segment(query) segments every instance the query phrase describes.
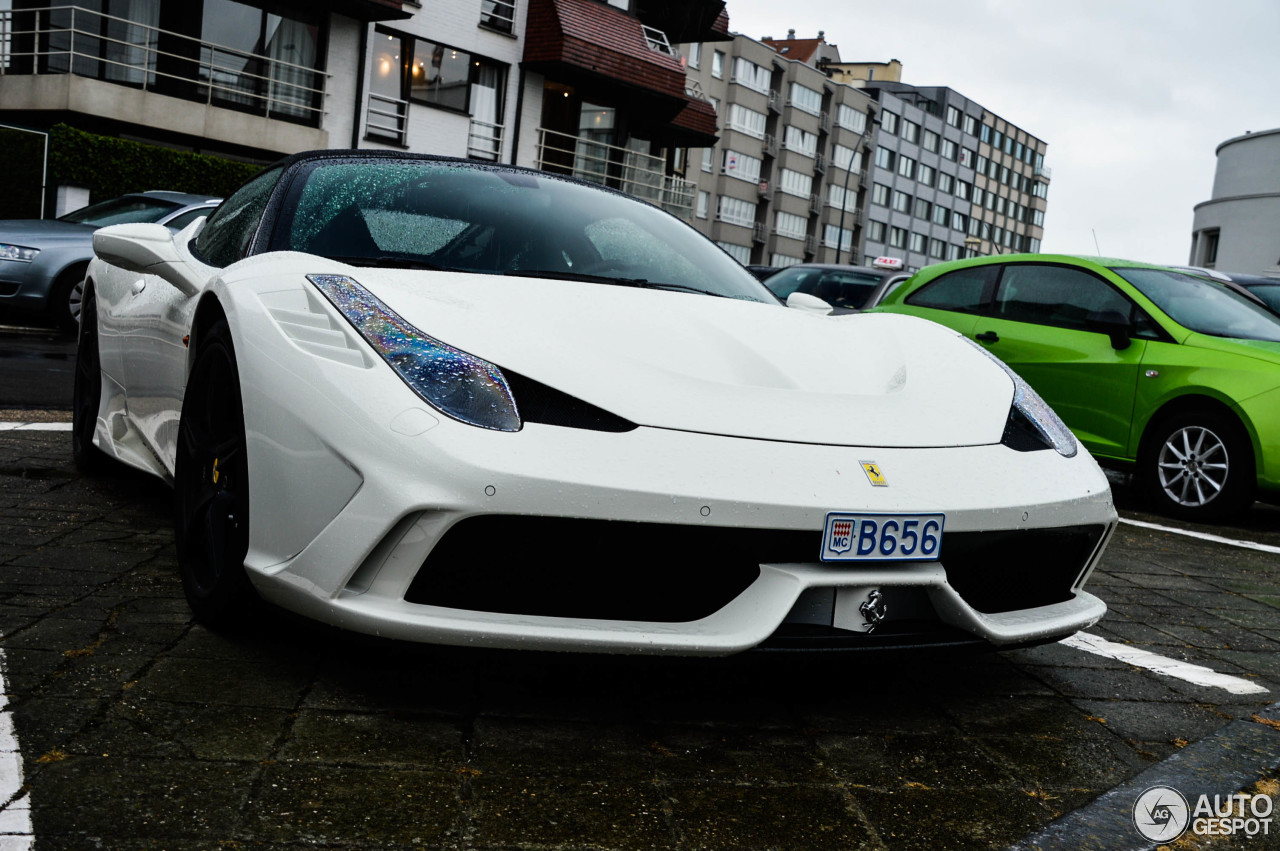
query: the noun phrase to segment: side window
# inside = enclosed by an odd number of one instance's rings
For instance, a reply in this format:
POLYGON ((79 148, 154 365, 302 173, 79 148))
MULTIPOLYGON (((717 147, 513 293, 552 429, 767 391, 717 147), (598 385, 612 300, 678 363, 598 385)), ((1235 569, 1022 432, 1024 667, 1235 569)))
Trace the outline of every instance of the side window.
POLYGON ((986 265, 957 270, 939 277, 906 298, 905 303, 915 306, 972 313, 982 312, 985 294, 989 285, 994 282, 1001 267, 994 265, 986 265))
POLYGON ((278 167, 259 175, 234 192, 209 218, 195 243, 196 252, 201 259, 213 266, 225 267, 243 258, 281 173, 278 167))
POLYGON ((1107 313, 1118 313, 1126 317, 1132 316, 1132 303, 1119 292, 1101 279, 1081 270, 1067 267, 1035 264, 1010 264, 1005 270, 995 298, 995 315, 1010 320, 1084 330, 1089 330, 1091 320, 1107 313))

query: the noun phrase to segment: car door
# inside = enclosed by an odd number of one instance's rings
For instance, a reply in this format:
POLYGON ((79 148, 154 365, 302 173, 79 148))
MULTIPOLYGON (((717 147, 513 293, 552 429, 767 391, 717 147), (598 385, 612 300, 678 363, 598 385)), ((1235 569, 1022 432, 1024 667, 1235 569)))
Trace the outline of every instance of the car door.
POLYGON ((1114 338, 1102 328, 1107 321, 1131 324, 1137 307, 1112 284, 1086 270, 1066 265, 1045 263, 1003 263, 989 314, 977 318, 971 335, 1025 379, 1043 397, 1092 453, 1109 457, 1126 457, 1138 379, 1147 341, 1123 332, 1114 338))

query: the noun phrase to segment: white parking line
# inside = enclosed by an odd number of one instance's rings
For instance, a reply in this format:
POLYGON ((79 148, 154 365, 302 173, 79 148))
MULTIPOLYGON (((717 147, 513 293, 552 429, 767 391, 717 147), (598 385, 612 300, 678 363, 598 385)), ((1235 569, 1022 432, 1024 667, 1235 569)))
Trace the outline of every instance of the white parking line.
POLYGON ((1124 518, 1120 518, 1120 523, 1148 529, 1156 530, 1171 533, 1222 544, 1276 554, 1280 554, 1280 547, 1268 545, 1246 540, 1234 539, 1206 533, 1166 526, 1124 518))
POLYGON ((1268 689, 1256 683, 1237 677, 1217 672, 1209 668, 1168 658, 1140 648, 1108 641, 1082 632, 1061 641, 1064 645, 1147 669, 1159 674, 1170 676, 1198 685, 1224 689, 1236 695, 1267 693, 1268 689))
POLYGON ((70 431, 72 428, 72 423, 66 422, 0 422, 0 431, 18 430, 31 431, 70 431))
POLYGON ((3 650, 0 650, 0 851, 27 851, 33 847, 34 841, 29 795, 17 796, 22 787, 24 778, 22 760, 11 714, 7 710, 9 698, 5 681, 5 664, 3 650))

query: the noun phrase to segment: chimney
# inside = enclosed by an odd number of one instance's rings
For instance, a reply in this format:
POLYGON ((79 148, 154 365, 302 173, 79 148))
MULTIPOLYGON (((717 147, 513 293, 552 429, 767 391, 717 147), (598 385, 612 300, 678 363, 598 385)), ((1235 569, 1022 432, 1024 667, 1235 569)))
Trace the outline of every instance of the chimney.
POLYGON ((819 29, 817 36, 818 40, 823 41, 825 40, 825 31, 819 29))
POLYGON ((787 40, 794 40, 796 35, 796 29, 788 29, 787 40))

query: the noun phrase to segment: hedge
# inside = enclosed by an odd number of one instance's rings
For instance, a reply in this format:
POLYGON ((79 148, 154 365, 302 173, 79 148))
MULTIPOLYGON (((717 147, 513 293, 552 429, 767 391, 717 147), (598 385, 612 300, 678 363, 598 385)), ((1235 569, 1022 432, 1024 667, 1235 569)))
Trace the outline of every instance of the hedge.
POLYGON ((166 190, 224 197, 261 170, 261 166, 84 132, 64 124, 58 124, 50 128, 49 182, 52 187, 65 182, 89 188, 92 203, 128 193, 151 190, 166 190))

